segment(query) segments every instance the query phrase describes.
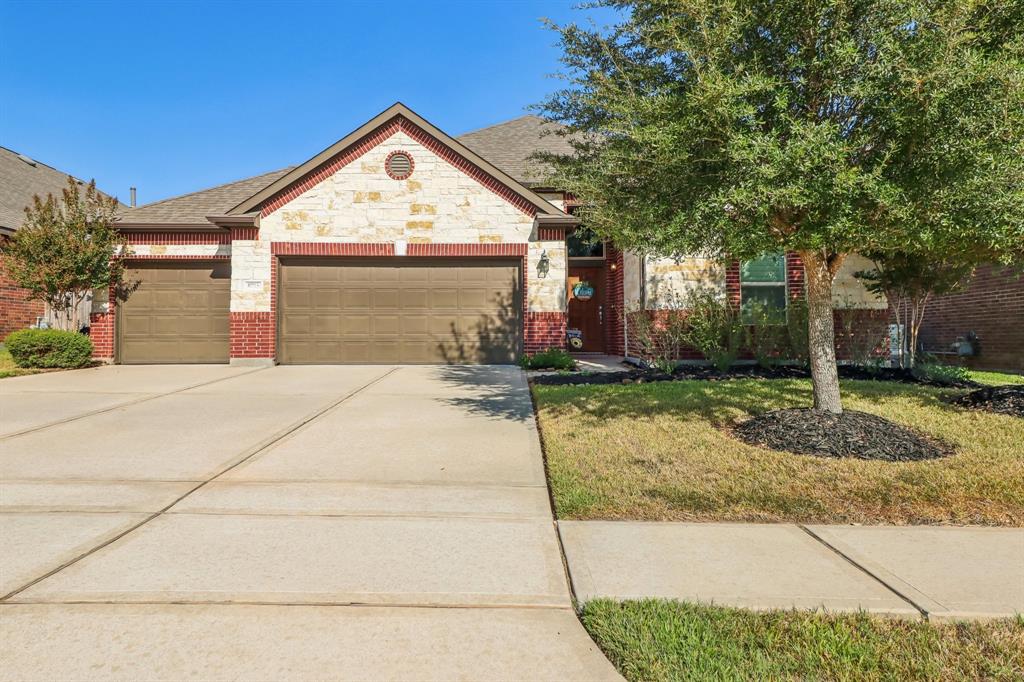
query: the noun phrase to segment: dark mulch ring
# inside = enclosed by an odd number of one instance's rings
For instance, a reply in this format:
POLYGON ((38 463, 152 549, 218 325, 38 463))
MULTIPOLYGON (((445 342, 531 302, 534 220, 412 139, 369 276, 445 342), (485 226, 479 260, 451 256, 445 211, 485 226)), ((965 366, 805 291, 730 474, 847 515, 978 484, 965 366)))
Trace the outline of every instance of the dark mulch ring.
POLYGON ((778 410, 762 414, 735 425, 730 431, 739 439, 751 445, 815 456, 889 461, 890 462, 934 459, 954 454, 954 450, 951 446, 875 415, 849 410, 837 414, 806 408, 794 408, 778 410))
POLYGON ((1005 385, 984 388, 970 392, 966 394, 948 399, 949 403, 957 406, 999 413, 1024 418, 1024 385, 1005 385))
MULTIPOLYGON (((617 372, 545 374, 532 377, 531 382, 540 385, 563 385, 644 383, 689 380, 707 380, 712 381, 747 378, 778 379, 798 379, 811 377, 808 368, 797 366, 782 366, 771 368, 764 368, 757 365, 737 365, 724 372, 719 372, 715 367, 699 365, 680 365, 671 374, 652 369, 634 369, 617 372)), ((839 365, 839 377, 844 379, 888 381, 949 387, 974 388, 980 385, 973 382, 962 382, 946 384, 920 379, 907 370, 898 368, 885 368, 869 369, 857 366, 839 365)))

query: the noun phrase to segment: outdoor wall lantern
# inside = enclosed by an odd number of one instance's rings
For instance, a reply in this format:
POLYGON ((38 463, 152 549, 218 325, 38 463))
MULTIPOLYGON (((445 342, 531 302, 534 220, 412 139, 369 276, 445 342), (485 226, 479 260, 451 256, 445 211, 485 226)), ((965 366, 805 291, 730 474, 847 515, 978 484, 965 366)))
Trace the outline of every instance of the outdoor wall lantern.
POLYGON ((550 269, 550 259, 545 249, 540 256, 537 265, 537 273, 539 278, 546 278, 550 269))

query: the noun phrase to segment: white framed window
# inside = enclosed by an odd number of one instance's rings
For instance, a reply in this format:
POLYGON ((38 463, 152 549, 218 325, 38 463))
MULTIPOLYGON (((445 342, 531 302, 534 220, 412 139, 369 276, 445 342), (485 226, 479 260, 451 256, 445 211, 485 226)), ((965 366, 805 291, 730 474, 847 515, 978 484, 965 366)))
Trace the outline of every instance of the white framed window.
POLYGON ((786 277, 786 261, 785 254, 769 254, 756 259, 742 262, 740 275, 741 297, 741 315, 744 323, 753 323, 756 310, 764 311, 771 319, 781 323, 785 322, 785 315, 787 298, 786 277))

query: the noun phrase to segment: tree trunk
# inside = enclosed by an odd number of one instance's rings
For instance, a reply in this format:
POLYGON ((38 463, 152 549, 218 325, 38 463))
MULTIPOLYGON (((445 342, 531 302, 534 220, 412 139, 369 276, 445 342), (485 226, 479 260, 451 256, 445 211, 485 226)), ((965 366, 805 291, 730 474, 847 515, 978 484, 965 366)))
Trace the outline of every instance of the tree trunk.
POLYGON ((841 260, 831 262, 820 252, 799 252, 805 268, 808 323, 808 345, 812 379, 814 409, 840 414, 843 410, 841 401, 835 348, 835 336, 832 297, 832 285, 834 274, 841 260))

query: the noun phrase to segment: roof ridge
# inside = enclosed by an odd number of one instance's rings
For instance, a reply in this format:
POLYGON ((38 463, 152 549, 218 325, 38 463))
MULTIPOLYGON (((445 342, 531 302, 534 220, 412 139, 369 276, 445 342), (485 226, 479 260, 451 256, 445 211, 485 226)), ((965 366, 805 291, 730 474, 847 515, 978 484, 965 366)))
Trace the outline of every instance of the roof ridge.
POLYGON ((486 126, 459 134, 456 138, 460 138, 464 136, 474 134, 505 125, 525 119, 539 119, 543 122, 547 122, 546 119, 535 114, 524 114, 524 115, 486 126))
POLYGON ((242 178, 197 190, 169 197, 131 208, 138 209, 147 208, 195 195, 201 194, 225 187, 256 179, 265 176, 289 171, 296 166, 293 165, 242 178))
POLYGON ((39 160, 35 157, 4 146, 0 144, 0 148, 13 154, 20 158, 29 159, 34 164, 43 166, 55 172, 67 177, 71 177, 77 181, 84 183, 85 181, 70 173, 68 173, 39 160))

